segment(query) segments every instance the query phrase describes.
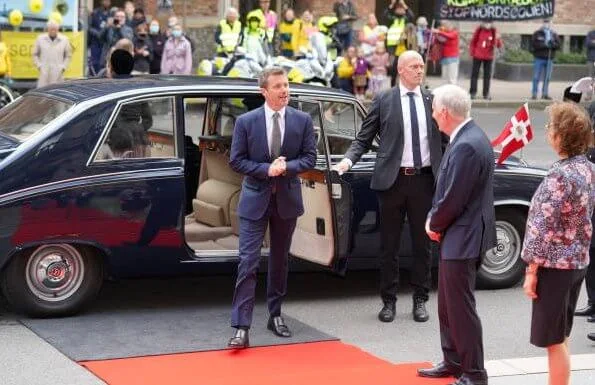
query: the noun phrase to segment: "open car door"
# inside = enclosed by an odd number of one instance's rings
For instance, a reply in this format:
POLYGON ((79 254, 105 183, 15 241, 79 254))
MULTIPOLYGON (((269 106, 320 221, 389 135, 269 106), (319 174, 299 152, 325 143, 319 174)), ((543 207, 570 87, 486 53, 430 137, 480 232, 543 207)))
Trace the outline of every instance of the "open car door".
POLYGON ((321 102, 300 98, 291 101, 290 105, 295 108, 307 113, 312 117, 317 143, 317 159, 315 168, 299 175, 305 211, 304 215, 298 218, 290 250, 292 256, 320 265, 328 267, 334 271, 341 274, 345 273, 347 258, 350 250, 351 236, 352 202, 352 192, 349 183, 345 182, 337 172, 330 169, 330 160, 327 140, 324 133, 321 102))

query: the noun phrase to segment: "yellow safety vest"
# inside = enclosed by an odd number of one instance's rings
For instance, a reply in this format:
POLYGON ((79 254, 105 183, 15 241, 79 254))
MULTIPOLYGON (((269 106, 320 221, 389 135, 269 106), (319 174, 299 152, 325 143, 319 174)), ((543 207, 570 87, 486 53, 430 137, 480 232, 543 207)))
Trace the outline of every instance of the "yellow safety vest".
POLYGON ((297 27, 298 21, 294 19, 291 23, 286 21, 282 21, 279 25, 279 29, 278 29, 280 40, 280 49, 282 50, 293 51, 294 49, 292 45, 292 39, 293 35, 297 33, 297 27))
POLYGON ((230 26, 226 19, 220 21, 221 32, 220 36, 221 44, 217 47, 217 52, 224 53, 233 53, 238 43, 239 38, 241 31, 241 24, 238 20, 234 22, 233 26, 230 26))
MULTIPOLYGON (((267 27, 267 23, 266 18, 261 8, 257 9, 253 10, 247 14, 246 19, 247 20, 254 16, 260 20, 260 25, 261 29, 265 32, 269 43, 272 43, 275 31, 275 26, 267 27)), ((274 11, 268 11, 274 15, 276 20, 276 15, 274 11)))
POLYGON ((323 33, 323 34, 327 34, 330 26, 338 22, 338 18, 335 16, 321 16, 318 20, 317 26, 318 26, 319 31, 323 33))
POLYGON ((405 17, 395 19, 393 23, 387 32, 386 45, 389 47, 396 46, 399 42, 403 33, 404 33, 406 22, 405 17))

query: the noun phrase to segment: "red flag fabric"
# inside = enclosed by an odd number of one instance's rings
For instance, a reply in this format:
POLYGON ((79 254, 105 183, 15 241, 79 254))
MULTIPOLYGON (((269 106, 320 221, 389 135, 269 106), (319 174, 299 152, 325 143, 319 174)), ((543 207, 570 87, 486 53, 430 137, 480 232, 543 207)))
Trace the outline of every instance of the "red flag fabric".
POLYGON ((498 165, 502 164, 511 154, 525 146, 533 139, 533 135, 527 103, 523 104, 506 124, 500 135, 492 141, 492 146, 495 147, 501 144, 503 146, 501 154, 497 162, 498 165))

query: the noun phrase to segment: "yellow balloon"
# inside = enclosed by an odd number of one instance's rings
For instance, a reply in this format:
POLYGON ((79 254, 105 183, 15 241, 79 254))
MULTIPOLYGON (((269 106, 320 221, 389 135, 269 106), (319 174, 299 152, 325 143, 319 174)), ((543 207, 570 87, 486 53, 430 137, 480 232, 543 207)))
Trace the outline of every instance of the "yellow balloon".
POLYGON ((29 8, 32 13, 39 13, 43 9, 44 3, 43 5, 43 0, 29 0, 29 8))
POLYGON ((48 18, 48 20, 53 21, 58 24, 61 25, 63 20, 61 15, 60 12, 56 11, 52 11, 54 12, 51 12, 48 18))
POLYGON ((12 10, 9 14, 9 22, 12 26, 17 27, 23 22, 23 15, 21 11, 19 10, 12 10))

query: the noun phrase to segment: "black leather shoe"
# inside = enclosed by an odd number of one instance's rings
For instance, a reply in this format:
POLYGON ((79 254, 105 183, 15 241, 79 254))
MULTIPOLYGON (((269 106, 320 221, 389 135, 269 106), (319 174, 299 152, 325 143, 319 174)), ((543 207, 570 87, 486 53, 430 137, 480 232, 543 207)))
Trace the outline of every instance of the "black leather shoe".
POLYGON ((486 385, 488 384, 487 380, 473 380, 463 374, 463 375, 459 377, 456 381, 448 385, 486 385))
POLYGON ((591 303, 588 303, 586 306, 580 309, 577 309, 574 314, 574 315, 579 316, 588 316, 595 315, 595 305, 591 303))
POLYGON ((594 323, 595 323, 595 314, 592 314, 594 315, 590 315, 587 319, 587 322, 594 323))
POLYGON ((241 329, 237 329, 234 336, 230 339, 228 343, 228 347, 232 349, 241 349, 249 347, 249 334, 248 330, 241 329))
POLYGON ((593 341, 595 341, 595 333, 589 333, 587 336, 587 338, 593 341))
POLYGON ((433 378, 456 377, 460 376, 460 372, 452 369, 444 362, 440 362, 435 366, 431 368, 423 369, 417 369, 418 376, 423 377, 433 378))
POLYGON ((272 331, 276 335, 280 337, 288 338, 292 336, 292 334, 281 316, 276 316, 274 317, 270 317, 267 326, 268 329, 272 331))
POLYGON ((393 302, 385 302, 383 307, 379 313, 378 316, 379 320, 383 322, 390 322, 394 321, 395 317, 396 309, 396 304, 393 302))
POLYGON ((416 322, 424 322, 428 321, 429 317, 425 304, 425 300, 420 298, 414 298, 413 301, 413 317, 416 322))

